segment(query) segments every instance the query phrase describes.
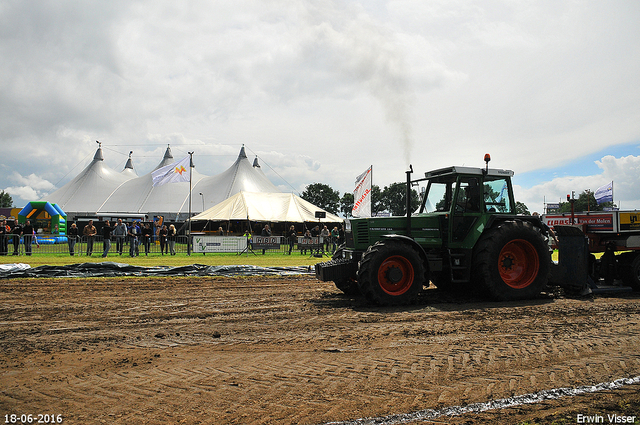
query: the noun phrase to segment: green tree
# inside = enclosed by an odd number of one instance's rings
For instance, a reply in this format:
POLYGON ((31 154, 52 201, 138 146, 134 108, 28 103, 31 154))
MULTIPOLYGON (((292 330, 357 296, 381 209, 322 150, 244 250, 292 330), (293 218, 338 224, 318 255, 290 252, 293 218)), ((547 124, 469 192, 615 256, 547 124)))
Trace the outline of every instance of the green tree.
POLYGON ((353 211, 354 201, 354 197, 353 193, 347 192, 346 191, 340 200, 340 209, 344 216, 345 217, 351 217, 352 209, 353 211))
POLYGON ((322 183, 314 183, 306 186, 305 191, 300 195, 303 199, 333 214, 338 214, 340 209, 340 197, 339 192, 327 185, 322 183))
MULTIPOLYGON (((615 207, 615 204, 611 202, 601 203, 603 204, 598 205, 594 195, 595 194, 590 191, 585 190, 575 199, 574 204, 574 212, 597 211, 602 211, 606 208, 615 207)), ((559 212, 562 213, 571 212, 571 202, 561 202, 559 212)))
POLYGON ((526 205, 523 203, 519 201, 516 201, 516 212, 517 214, 526 215, 531 215, 526 205))
POLYGON ((386 210, 382 202, 382 195, 380 187, 377 185, 372 185, 371 198, 371 212, 373 217, 379 212, 386 210))
MULTIPOLYGON (((381 195, 381 202, 382 206, 395 216, 399 216, 406 215, 406 183, 394 183, 383 188, 381 195)), ((416 190, 411 189, 411 204, 414 209, 419 205, 419 196, 416 190)))
POLYGON ((0 207, 3 208, 9 208, 13 207, 13 201, 11 196, 3 190, 0 193, 0 207))

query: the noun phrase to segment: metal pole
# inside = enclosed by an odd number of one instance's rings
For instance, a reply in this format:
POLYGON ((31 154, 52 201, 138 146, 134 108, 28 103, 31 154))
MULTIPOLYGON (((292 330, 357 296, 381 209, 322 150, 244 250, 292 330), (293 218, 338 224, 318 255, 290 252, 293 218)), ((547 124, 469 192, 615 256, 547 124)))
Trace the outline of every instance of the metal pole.
POLYGON ((191 234, 191 226, 192 204, 192 171, 194 167, 193 162, 193 152, 188 152, 190 157, 189 180, 190 185, 189 196, 189 202, 188 225, 188 232, 187 249, 187 253, 190 257, 191 253, 191 245, 192 241, 191 234))

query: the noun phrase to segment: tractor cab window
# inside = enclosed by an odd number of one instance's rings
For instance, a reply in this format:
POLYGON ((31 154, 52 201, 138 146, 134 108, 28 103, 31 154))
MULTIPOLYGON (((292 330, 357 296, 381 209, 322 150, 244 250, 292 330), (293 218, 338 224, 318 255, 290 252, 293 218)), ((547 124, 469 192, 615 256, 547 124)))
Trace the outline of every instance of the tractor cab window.
POLYGON ((474 177, 462 177, 460 180, 459 186, 456 198, 455 212, 461 213, 468 212, 480 212, 481 207, 480 202, 481 197, 480 192, 480 188, 478 178, 474 177))
POLYGON ((494 179, 485 179, 484 184, 484 202, 486 211, 490 212, 509 213, 511 212, 511 206, 509 192, 509 186, 507 180, 503 178, 496 178, 494 179))
POLYGON ((449 212, 451 206, 455 181, 431 181, 427 188, 427 193, 422 208, 421 207, 422 212, 449 212))

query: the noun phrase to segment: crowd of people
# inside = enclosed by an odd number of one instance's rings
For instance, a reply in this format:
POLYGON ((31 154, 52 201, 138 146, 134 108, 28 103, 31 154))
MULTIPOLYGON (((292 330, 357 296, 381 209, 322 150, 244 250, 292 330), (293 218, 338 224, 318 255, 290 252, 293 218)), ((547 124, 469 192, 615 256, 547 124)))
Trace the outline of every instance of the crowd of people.
POLYGON ((0 220, 0 255, 10 255, 10 247, 13 246, 13 251, 12 255, 18 255, 20 246, 21 238, 24 245, 26 255, 31 255, 33 244, 39 246, 35 229, 30 220, 26 220, 24 224, 20 223, 15 219, 12 227, 6 219, 0 220))
MULTIPOLYGON (((126 254, 125 245, 129 245, 128 252, 129 256, 134 257, 139 256, 141 251, 140 245, 147 257, 151 251, 151 244, 158 240, 161 254, 176 255, 176 250, 177 230, 173 224, 168 226, 162 225, 154 232, 150 223, 144 223, 135 220, 128 225, 119 218, 113 226, 109 220, 105 221, 101 229, 103 248, 102 257, 107 257, 115 241, 115 250, 118 255, 126 254)), ((86 243, 86 255, 90 257, 93 253, 93 246, 95 237, 98 233, 91 219, 83 229, 82 235, 86 243)), ((77 226, 74 222, 69 228, 67 236, 70 256, 75 254, 75 246, 78 241, 79 233, 77 226)))
MULTIPOLYGON (((102 258, 106 257, 111 252, 120 255, 127 254, 134 258, 142 253, 147 257, 152 251, 151 246, 157 242, 160 248, 161 255, 176 255, 176 246, 178 231, 173 223, 168 226, 161 221, 152 223, 139 221, 125 222, 119 218, 116 222, 104 221, 98 230, 92 219, 80 229, 77 223, 70 223, 66 230, 66 235, 69 255, 75 256, 80 242, 86 245, 85 256, 92 256, 96 239, 102 242, 102 258)), ((319 224, 309 230, 305 225, 301 233, 302 237, 300 242, 296 226, 292 224, 282 234, 286 239, 288 246, 288 254, 292 253, 297 242, 301 254, 306 254, 308 249, 313 255, 314 252, 333 253, 340 244, 344 242, 344 230, 336 226, 331 231, 325 224, 321 230, 319 224)), ((17 220, 2 219, 0 223, 0 255, 19 255, 22 243, 25 255, 31 255, 34 243, 38 246, 37 232, 29 219, 22 223, 17 220)), ((272 228, 267 224, 262 228, 261 236, 272 236, 272 228)), ((250 247, 252 242, 251 233, 248 229, 244 234, 250 247)), ((220 226, 215 234, 221 236, 226 234, 220 226)), ((262 249, 264 255, 266 249, 262 249)))

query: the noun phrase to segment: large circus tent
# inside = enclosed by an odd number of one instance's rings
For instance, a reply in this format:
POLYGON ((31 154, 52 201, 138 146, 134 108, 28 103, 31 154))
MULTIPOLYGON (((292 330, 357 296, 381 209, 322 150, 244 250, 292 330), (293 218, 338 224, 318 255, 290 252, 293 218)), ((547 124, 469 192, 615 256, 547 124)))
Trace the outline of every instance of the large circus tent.
MULTIPOLYGON (((228 169, 214 176, 206 176, 198 172, 192 167, 191 182, 180 182, 154 186, 152 178, 153 171, 175 162, 170 147, 166 149, 164 156, 154 169, 146 174, 138 176, 135 171, 130 157, 123 171, 116 171, 105 164, 101 145, 97 150, 91 163, 67 184, 42 199, 56 205, 65 211, 69 220, 130 218, 134 219, 151 220, 158 215, 169 221, 185 221, 190 216, 200 214, 241 193, 262 194, 252 196, 246 208, 258 208, 262 211, 273 211, 273 214, 260 214, 261 221, 280 221, 281 215, 276 213, 281 207, 268 207, 269 201, 291 198, 271 182, 261 169, 257 157, 252 164, 248 159, 243 145, 236 160, 228 169), (207 200, 207 204, 195 201, 194 194, 207 200)), ((318 207, 305 204, 305 209, 312 211, 323 211, 318 207)), ((294 202, 300 204, 300 198, 294 197, 294 202)), ((305 218, 314 218, 306 214, 305 218)))

